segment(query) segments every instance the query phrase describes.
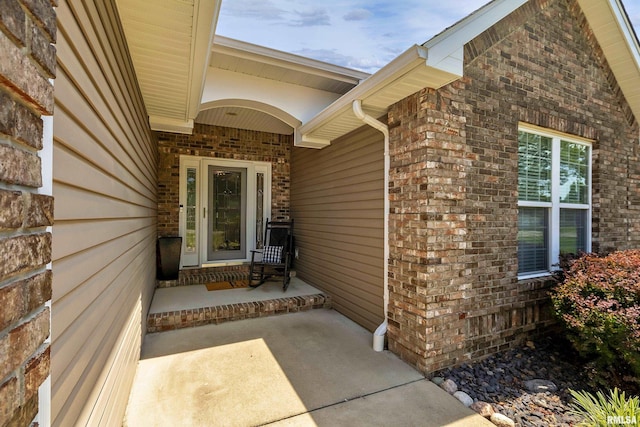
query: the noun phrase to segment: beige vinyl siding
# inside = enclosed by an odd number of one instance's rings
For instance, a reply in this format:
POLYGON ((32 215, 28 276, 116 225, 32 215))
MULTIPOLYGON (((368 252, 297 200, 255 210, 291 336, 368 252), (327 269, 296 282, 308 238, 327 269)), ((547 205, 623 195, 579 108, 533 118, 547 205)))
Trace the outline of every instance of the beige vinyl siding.
POLYGON ((156 189, 158 156, 117 16, 114 1, 94 2, 66 0, 58 6, 58 70, 55 85, 53 192, 55 199, 55 224, 53 228, 52 373, 52 423, 56 426, 84 425, 99 426, 121 425, 139 356, 146 315, 155 285, 155 248, 157 224, 157 204, 156 189))
POLYGON ((291 191, 292 215, 295 221, 295 235, 299 256, 294 267, 301 278, 331 295, 334 308, 368 329, 372 331, 383 321, 383 214, 384 180, 383 135, 369 127, 363 127, 336 141, 322 150, 294 148, 292 158, 291 191))

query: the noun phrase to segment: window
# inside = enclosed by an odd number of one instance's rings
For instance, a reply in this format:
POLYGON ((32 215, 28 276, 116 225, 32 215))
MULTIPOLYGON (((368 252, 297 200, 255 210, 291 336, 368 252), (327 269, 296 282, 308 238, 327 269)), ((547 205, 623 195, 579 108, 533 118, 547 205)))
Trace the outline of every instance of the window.
POLYGON ((588 141, 552 132, 525 127, 520 127, 519 134, 518 165, 519 169, 518 182, 519 201, 518 236, 518 248, 519 276, 530 276, 548 273, 558 261, 560 253, 576 253, 590 250, 591 184, 591 145, 588 141))

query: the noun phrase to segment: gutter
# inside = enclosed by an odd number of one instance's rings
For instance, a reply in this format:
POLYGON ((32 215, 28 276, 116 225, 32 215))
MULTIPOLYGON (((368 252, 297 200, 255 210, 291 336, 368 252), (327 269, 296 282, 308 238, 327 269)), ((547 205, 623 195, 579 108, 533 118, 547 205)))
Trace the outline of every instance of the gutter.
POLYGON ((383 295, 384 321, 378 327, 374 333, 373 340, 373 347, 375 351, 382 351, 384 348, 384 339, 387 331, 388 319, 389 292, 388 288, 389 242, 389 210, 390 206, 389 197, 389 176, 390 172, 389 133, 388 126, 378 120, 367 114, 362 109, 362 101, 359 99, 355 99, 352 104, 354 115, 368 125, 383 133, 384 137, 384 198, 383 253, 383 295))

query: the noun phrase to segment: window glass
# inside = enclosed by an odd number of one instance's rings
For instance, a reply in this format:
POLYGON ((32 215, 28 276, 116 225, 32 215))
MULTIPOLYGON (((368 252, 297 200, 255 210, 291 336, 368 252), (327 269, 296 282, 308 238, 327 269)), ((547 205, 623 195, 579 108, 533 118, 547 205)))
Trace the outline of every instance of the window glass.
POLYGON ((565 203, 584 204, 588 203, 588 156, 589 150, 587 146, 562 140, 561 142, 560 161, 560 202, 565 203))
POLYGON ((575 254, 586 251, 587 214, 588 210, 566 209, 560 209, 560 253, 570 253, 575 254))
POLYGON ((529 201, 543 201, 547 202, 551 200, 551 164, 552 142, 551 138, 520 131, 519 134, 519 172, 518 183, 519 199, 529 201))
POLYGON ((541 208, 519 207, 518 230, 518 250, 519 272, 531 272, 548 270, 548 209, 541 208))
POLYGON ((197 188, 196 184, 197 170, 194 168, 188 168, 186 180, 187 187, 186 192, 186 215, 185 238, 185 251, 191 253, 196 251, 196 194, 197 188))

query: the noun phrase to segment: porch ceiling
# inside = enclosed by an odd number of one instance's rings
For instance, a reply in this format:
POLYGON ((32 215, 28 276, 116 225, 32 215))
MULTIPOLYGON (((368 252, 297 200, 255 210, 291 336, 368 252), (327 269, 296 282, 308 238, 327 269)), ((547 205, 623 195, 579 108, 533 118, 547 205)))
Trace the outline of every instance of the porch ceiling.
POLYGON ((134 66, 149 118, 151 129, 182 133, 190 133, 193 127, 193 121, 199 110, 206 70, 209 62, 210 49, 222 0, 167 0, 151 4, 146 0, 117 0, 118 8, 134 66))

